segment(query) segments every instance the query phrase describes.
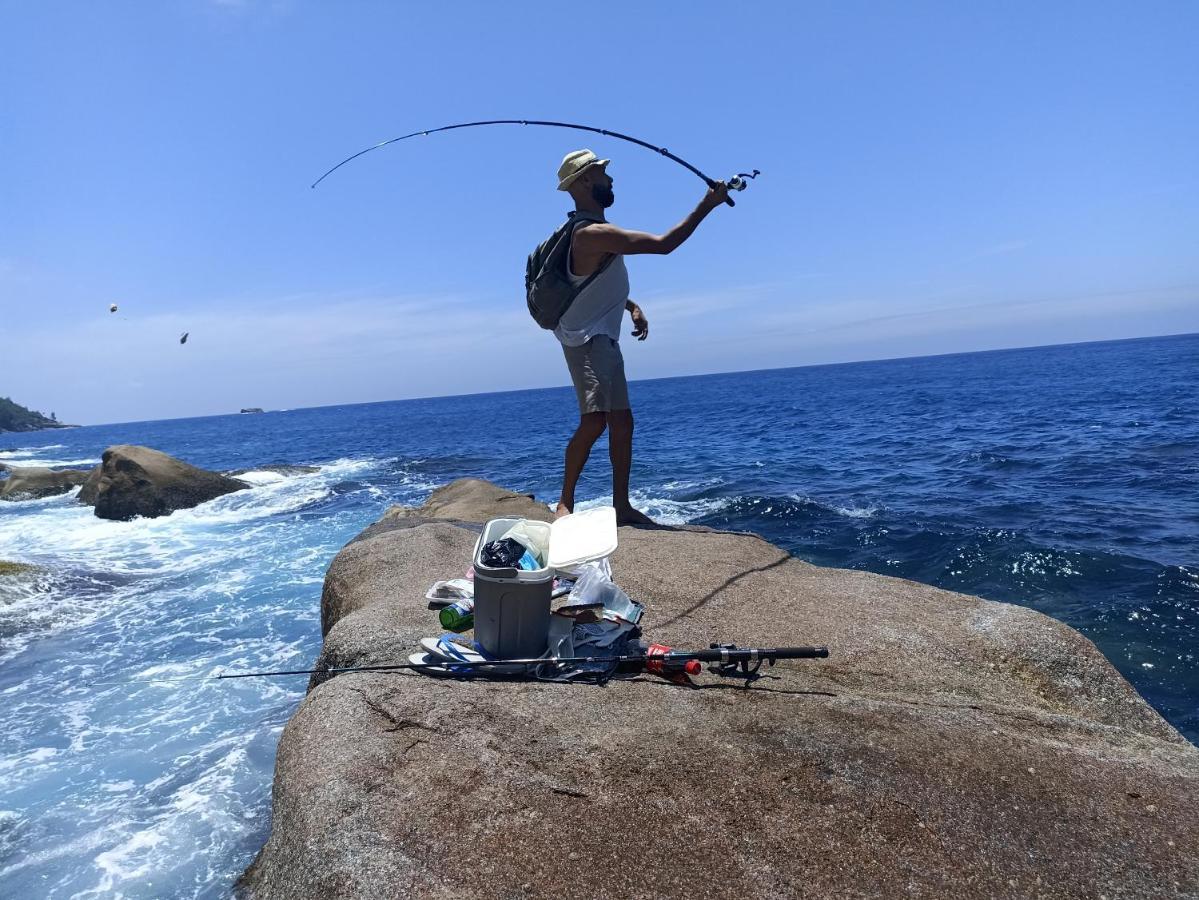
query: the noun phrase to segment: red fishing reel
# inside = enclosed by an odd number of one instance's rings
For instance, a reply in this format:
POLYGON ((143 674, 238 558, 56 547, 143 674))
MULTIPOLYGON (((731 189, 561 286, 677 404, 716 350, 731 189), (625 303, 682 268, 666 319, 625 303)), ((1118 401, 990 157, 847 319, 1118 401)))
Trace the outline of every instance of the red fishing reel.
POLYGON ((645 668, 647 672, 658 675, 676 684, 691 686, 692 684, 688 676, 701 674, 702 664, 696 659, 682 660, 673 660, 669 657, 673 649, 666 645, 653 643, 649 645, 646 650, 645 668))

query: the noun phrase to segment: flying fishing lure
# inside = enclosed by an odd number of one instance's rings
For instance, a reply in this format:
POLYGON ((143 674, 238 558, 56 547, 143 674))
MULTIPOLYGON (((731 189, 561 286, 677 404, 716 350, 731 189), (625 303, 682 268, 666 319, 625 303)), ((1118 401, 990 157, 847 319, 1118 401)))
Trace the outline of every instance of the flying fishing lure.
MULTIPOLYGON (((491 125, 530 125, 565 128, 591 132, 627 141, 649 149, 678 163, 702 179, 712 189, 719 183, 697 168, 666 149, 624 134, 590 126, 561 122, 530 120, 489 120, 451 125, 412 133, 376 144, 346 158, 320 176, 310 187, 314 188, 335 171, 349 162, 367 153, 397 142, 420 136, 427 136, 434 133, 464 128, 491 125)), ((748 173, 742 172, 728 179, 728 189, 742 192, 748 185, 747 179, 753 180, 761 173, 755 169, 748 173)), ((735 205, 730 197, 727 201, 730 206, 735 205)))

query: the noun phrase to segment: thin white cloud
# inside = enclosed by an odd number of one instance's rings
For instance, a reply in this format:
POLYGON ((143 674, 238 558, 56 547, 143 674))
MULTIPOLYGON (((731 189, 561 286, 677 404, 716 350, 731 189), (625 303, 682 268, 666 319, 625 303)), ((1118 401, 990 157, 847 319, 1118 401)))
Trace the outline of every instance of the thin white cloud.
MULTIPOLYGON (((55 409, 63 420, 84 423, 175 417, 235 411, 244 406, 286 408, 564 385, 569 380, 556 340, 533 324, 519 297, 482 298, 474 295, 320 296, 308 294, 260 300, 219 300, 188 310, 142 316, 134 305, 121 317, 106 312, 9 334, 2 369, 6 392, 28 406, 55 409), (183 331, 191 333, 185 346, 177 341, 183 331)), ((643 301, 651 323, 651 339, 643 344, 624 336, 626 364, 630 379, 1030 344, 1052 339, 1079 340, 1129 336, 1132 326, 1168 331, 1187 330, 1187 310, 1199 310, 1199 285, 998 302, 942 302, 917 308, 883 299, 805 301, 767 284, 691 295, 648 294, 643 301)))
POLYGON ((448 296, 387 296, 313 302, 313 298, 265 301, 243 309, 224 301, 189 311, 140 316, 132 309, 125 317, 101 315, 23 334, 7 355, 5 368, 12 395, 33 404, 49 398, 64 420, 88 422, 197 415, 234 410, 247 405, 279 408, 485 391, 565 383, 566 373, 555 340, 534 325, 521 304, 507 303, 483 310, 476 298, 448 296), (178 341, 184 331, 190 334, 185 346, 178 341))

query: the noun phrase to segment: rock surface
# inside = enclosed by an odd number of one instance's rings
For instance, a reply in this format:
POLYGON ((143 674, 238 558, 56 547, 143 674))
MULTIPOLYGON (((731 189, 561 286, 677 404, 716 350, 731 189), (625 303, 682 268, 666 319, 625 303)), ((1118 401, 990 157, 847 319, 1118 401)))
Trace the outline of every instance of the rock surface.
POLYGON ((463 478, 435 490, 421 507, 413 508, 396 505, 384 512, 381 522, 411 519, 439 519, 480 522, 485 519, 505 517, 526 518, 549 522, 553 520, 553 512, 544 504, 537 502, 532 494, 513 493, 481 479, 463 478), (483 512, 489 513, 484 518, 480 518, 483 512))
POLYGON ((91 474, 91 470, 53 469, 42 467, 1 465, 0 469, 8 471, 8 477, 0 481, 0 500, 20 500, 37 499, 64 493, 84 483, 91 474))
POLYGON ((97 517, 118 520, 128 520, 137 516, 152 517, 167 515, 176 510, 189 508, 228 493, 249 488, 245 483, 214 472, 198 468, 159 451, 135 445, 116 445, 104 451, 101 464, 89 476, 79 494, 79 501, 94 506, 97 517))
MULTIPOLYGON (((249 898, 830 896, 843 897, 1148 897, 1199 895, 1199 752, 1158 716, 1081 634, 1034 611, 878 575, 808 566, 755 536, 680 529, 625 529, 611 563, 618 583, 646 605, 645 636, 679 647, 703 647, 715 640, 761 645, 828 644, 830 659, 780 664, 748 690, 705 673, 690 690, 645 675, 606 686, 439 680, 417 674, 352 673, 317 682, 284 731, 277 753, 271 837, 238 886, 249 898)), ((477 484, 453 484, 425 509, 451 511, 458 524, 393 511, 348 545, 330 566, 322 606, 326 633, 321 665, 382 664, 405 659, 419 638, 439 631, 421 595, 433 580, 462 574, 478 531, 460 524, 508 514, 520 495, 505 495, 471 508, 462 497, 487 495, 477 484)))
POLYGON ((7 576, 32 574, 40 571, 39 568, 30 564, 0 560, 0 577, 7 576))

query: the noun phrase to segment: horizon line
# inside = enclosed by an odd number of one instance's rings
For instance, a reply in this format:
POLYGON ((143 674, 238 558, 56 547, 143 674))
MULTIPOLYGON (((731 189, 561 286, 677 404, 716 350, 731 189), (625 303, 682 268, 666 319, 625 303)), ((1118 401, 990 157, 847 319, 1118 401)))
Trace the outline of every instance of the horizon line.
MULTIPOLYGON (((697 378, 844 366, 961 356, 968 356, 1038 349, 1051 349, 1077 346, 1188 337, 1199 337, 1199 332, 1174 333, 1121 338, 1030 345, 905 356, 871 358, 754 369, 743 369, 662 376, 632 380, 629 384, 646 383, 686 378, 697 378)), ((449 399, 569 389, 569 384, 538 387, 399 398, 369 401, 354 401, 313 406, 268 410, 263 412, 287 412, 449 399)), ((65 425, 57 428, 26 432, 13 432, 0 430, 0 434, 30 434, 57 431, 67 428, 84 428, 240 416, 244 414, 228 412, 193 416, 91 423, 87 425, 65 425)))

